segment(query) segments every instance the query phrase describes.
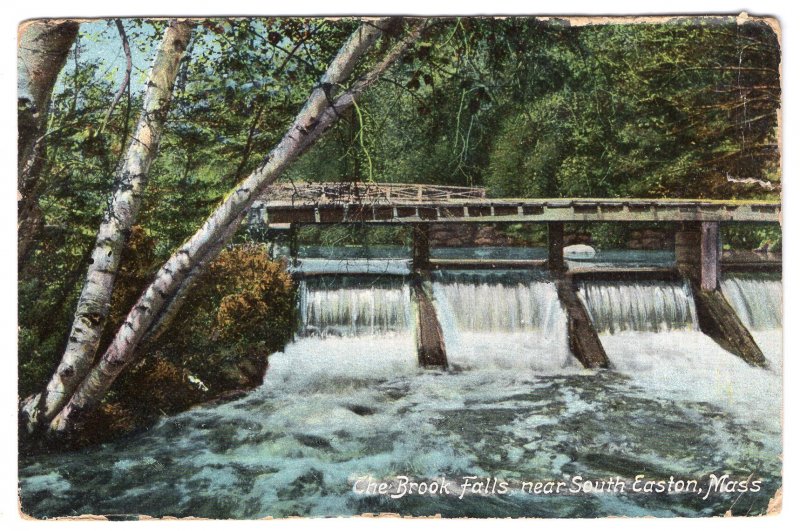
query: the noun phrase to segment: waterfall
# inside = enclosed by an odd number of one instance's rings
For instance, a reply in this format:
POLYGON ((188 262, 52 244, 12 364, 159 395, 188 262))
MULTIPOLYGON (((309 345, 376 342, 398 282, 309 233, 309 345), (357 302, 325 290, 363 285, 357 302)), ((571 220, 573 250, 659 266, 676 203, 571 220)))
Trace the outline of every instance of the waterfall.
POLYGON ((300 287, 301 335, 323 335, 352 336, 371 335, 394 331, 402 331, 409 328, 411 320, 410 295, 407 285, 389 286, 361 286, 345 287, 311 286, 305 280, 300 287))
POLYGON ((545 333, 556 326, 553 320, 560 319, 564 316, 559 310, 557 294, 552 283, 544 282, 532 282, 510 286, 484 283, 476 284, 452 283, 439 285, 439 294, 452 305, 455 322, 459 329, 480 332, 523 332, 541 331, 545 333))
POLYGON ((443 330, 449 362, 455 367, 526 368, 545 371, 575 366, 576 362, 567 349, 565 314, 560 304, 554 284, 546 279, 509 272, 479 274, 440 274, 434 285, 434 301, 443 330))
POLYGON ((282 351, 271 355, 265 387, 305 393, 315 390, 334 390, 350 386, 358 387, 395 377, 415 373, 418 368, 412 325, 410 289, 401 279, 365 277, 319 277, 302 281, 299 287, 300 329, 295 340, 282 351))
POLYGON ((721 281, 721 288, 724 295, 745 325, 752 330, 774 330, 782 327, 782 283, 779 276, 767 273, 763 274, 746 274, 728 275, 721 281))
POLYGON ((685 282, 646 281, 640 282, 587 282, 580 284, 579 295, 586 308, 598 333, 615 333, 623 331, 650 331, 654 332, 681 329, 697 330, 697 316, 689 285, 685 282))

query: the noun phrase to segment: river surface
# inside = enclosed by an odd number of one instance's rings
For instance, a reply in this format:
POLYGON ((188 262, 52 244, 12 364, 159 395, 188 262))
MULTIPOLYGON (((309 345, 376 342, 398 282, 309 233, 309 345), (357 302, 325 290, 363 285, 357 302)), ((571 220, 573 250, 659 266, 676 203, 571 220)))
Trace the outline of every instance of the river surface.
MULTIPOLYGON (((124 518, 136 515, 223 518, 350 515, 385 512, 415 515, 498 517, 700 516, 763 513, 781 482, 781 285, 779 275, 734 275, 723 278, 722 289, 769 359, 769 369, 752 368, 699 332, 692 294, 682 282, 586 283, 578 291, 593 320, 613 366, 608 370, 584 370, 568 351, 566 321, 552 282, 544 273, 463 271, 436 274, 433 283, 434 304, 443 329, 450 368, 446 371, 419 369, 416 360, 413 309, 408 284, 400 277, 323 277, 305 280, 299 289, 302 320, 294 342, 272 356, 263 385, 238 401, 198 407, 160 422, 142 434, 72 453, 23 459, 19 464, 22 510, 36 517, 100 514, 124 518), (712 480, 726 475, 747 492, 727 492, 712 480), (532 492, 535 482, 566 485, 557 492, 532 492), (647 480, 660 481, 673 492, 643 492, 647 480), (411 481, 424 484, 437 493, 408 493, 411 481), (623 483, 615 491, 589 480, 623 483)), ((670 263, 671 254, 620 253, 597 257, 597 262, 654 265, 670 263)), ((363 267, 398 267, 399 256, 384 255, 363 267)), ((333 264, 305 258, 305 267, 337 267, 333 264)))

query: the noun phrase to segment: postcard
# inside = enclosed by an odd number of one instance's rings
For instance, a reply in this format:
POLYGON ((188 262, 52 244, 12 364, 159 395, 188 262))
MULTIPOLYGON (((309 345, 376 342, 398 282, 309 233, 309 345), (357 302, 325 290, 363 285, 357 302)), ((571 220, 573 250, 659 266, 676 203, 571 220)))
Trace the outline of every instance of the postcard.
POLYGON ((534 16, 277 17, 38 19, 22 21, 18 34, 18 318, 19 508, 28 519, 167 518, 245 519, 379 515, 454 518, 562 518, 759 516, 781 512, 783 411, 781 171, 781 31, 775 18, 737 15, 608 17, 534 16))

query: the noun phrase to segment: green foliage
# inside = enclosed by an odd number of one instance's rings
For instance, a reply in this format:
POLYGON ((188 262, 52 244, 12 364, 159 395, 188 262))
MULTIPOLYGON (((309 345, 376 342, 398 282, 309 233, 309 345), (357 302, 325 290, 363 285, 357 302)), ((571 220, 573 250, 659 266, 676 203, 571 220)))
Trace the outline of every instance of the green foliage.
POLYGON ((650 197, 745 198, 765 196, 759 186, 734 183, 730 178, 753 178, 776 181, 778 157, 776 138, 777 110, 780 104, 779 51, 774 32, 763 23, 738 24, 732 21, 704 25, 688 22, 563 28, 546 53, 560 83, 548 93, 521 103, 504 117, 492 149, 487 182, 494 195, 597 197, 650 197))
POLYGON ((766 245, 771 252, 780 252, 782 245, 782 237, 781 228, 778 226, 762 224, 744 225, 729 225, 723 224, 721 230, 721 238, 725 249, 750 250, 762 248, 766 245))
POLYGON ((547 225, 542 224, 518 223, 520 224, 511 224, 499 227, 500 232, 508 236, 515 241, 524 242, 525 245, 535 247, 543 247, 547 245, 548 239, 547 225))

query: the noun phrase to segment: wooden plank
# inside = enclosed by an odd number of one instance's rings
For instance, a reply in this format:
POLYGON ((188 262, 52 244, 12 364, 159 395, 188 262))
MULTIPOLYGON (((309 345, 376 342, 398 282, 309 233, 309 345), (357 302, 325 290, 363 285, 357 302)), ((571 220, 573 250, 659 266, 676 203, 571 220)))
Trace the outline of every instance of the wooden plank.
POLYGON ((609 360, 588 314, 577 294, 575 285, 571 278, 561 277, 555 281, 559 299, 565 309, 568 321, 567 325, 569 348, 573 355, 587 368, 606 368, 610 366, 609 360))
POLYGON ((445 369, 448 365, 443 333, 432 300, 430 283, 424 280, 422 275, 416 275, 412 282, 412 294, 416 315, 416 340, 419 365, 423 367, 435 367, 445 369))
POLYGON ((722 271, 745 272, 782 272, 782 261, 756 261, 752 262, 744 261, 720 261, 720 267, 722 271))
POLYGON ((675 268, 641 267, 643 268, 585 268, 571 269, 564 274, 575 281, 622 281, 655 280, 672 281, 680 279, 681 275, 679 271, 675 268))
POLYGON ((313 201, 304 203, 277 201, 263 202, 270 222, 303 222, 314 221, 313 209, 330 210, 319 220, 324 223, 335 223, 345 221, 343 205, 371 207, 381 205, 397 208, 401 215, 381 222, 408 223, 414 215, 407 214, 423 208, 427 214, 437 211, 448 212, 447 216, 432 215, 426 219, 431 222, 597 222, 601 221, 618 222, 666 221, 675 222, 779 222, 781 213, 780 203, 714 202, 708 206, 705 201, 663 201, 627 199, 623 200, 583 200, 543 199, 539 200, 495 199, 488 200, 472 199, 429 201, 402 200, 396 197, 391 201, 359 201, 347 202, 313 201))
POLYGON ((477 270, 510 269, 531 269, 542 268, 547 264, 547 260, 525 260, 503 259, 431 259, 429 262, 431 268, 436 270, 451 269, 477 270))
POLYGON ((702 289, 697 281, 690 279, 700 328, 703 333, 710 337, 726 350, 741 358, 750 365, 764 367, 768 365, 767 360, 748 330, 739 318, 719 289, 709 291, 702 289))

